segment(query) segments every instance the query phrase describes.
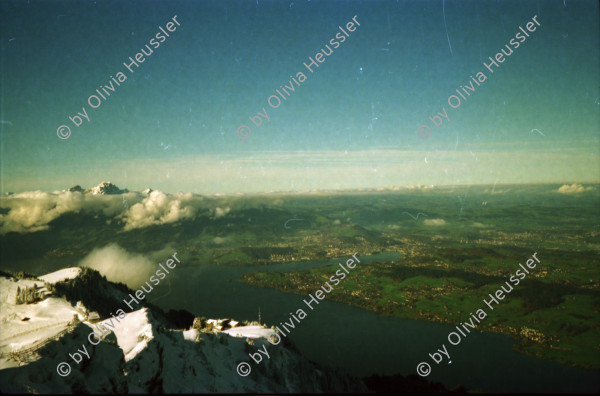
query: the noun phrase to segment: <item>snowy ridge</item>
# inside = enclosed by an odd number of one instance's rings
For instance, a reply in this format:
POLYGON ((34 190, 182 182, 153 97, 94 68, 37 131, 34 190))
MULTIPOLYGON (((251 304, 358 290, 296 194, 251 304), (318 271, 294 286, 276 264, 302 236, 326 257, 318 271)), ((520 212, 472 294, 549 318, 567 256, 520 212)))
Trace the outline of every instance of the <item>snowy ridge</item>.
POLYGON ((73 279, 78 276, 81 272, 81 268, 77 267, 73 267, 69 268, 66 268, 38 277, 42 281, 53 284, 62 281, 69 279, 73 279))
MULTIPOLYGON (((283 345, 272 346, 266 338, 275 331, 259 326, 241 326, 222 331, 205 332, 195 329, 171 329, 160 312, 155 313, 151 307, 127 313, 124 318, 106 317, 97 323, 81 322, 74 319, 78 310, 63 298, 52 296, 33 304, 15 304, 16 288, 32 287, 37 281, 0 278, 0 393, 63 393, 86 392, 99 394, 116 393, 209 393, 218 392, 239 393, 336 392, 366 392, 363 382, 342 372, 320 367, 283 345), (248 354, 264 344, 272 357, 255 368, 248 377, 240 377, 235 368, 239 362, 249 360, 248 354), (88 342, 88 335, 99 327, 110 330, 96 346, 88 342), (57 373, 57 365, 62 361, 71 365, 71 374, 62 378, 57 373), (78 364, 68 355, 82 350, 84 345, 90 357, 83 356, 78 364)), ((72 282, 81 273, 68 268, 40 277, 50 283, 68 279, 72 282)), ((98 299, 107 293, 119 295, 124 293, 110 282, 104 280, 98 289, 98 299)), ((44 283, 40 280, 36 283, 40 291, 44 283)))

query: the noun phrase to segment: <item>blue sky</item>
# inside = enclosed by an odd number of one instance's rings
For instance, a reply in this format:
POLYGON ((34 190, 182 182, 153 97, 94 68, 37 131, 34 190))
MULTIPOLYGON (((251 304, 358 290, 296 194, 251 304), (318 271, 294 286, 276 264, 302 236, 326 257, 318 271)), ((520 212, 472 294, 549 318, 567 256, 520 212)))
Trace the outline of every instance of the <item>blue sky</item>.
POLYGON ((427 185, 562 182, 596 182, 600 180, 599 142, 600 107, 598 2, 594 1, 234 1, 1 1, 2 82, 0 112, 2 192, 63 189, 76 184, 89 187, 107 179, 126 189, 153 188, 171 192, 223 193, 384 187, 420 184, 427 185), (500 51, 535 14, 542 25, 492 74, 481 64, 500 51), (311 75, 304 66, 355 14, 360 25, 311 75), (181 25, 131 74, 122 64, 141 50, 176 15, 181 25), (446 99, 481 70, 488 77, 457 109, 451 109, 446 99), (122 70, 128 78, 96 109, 91 109, 86 99, 122 70), (301 70, 308 78, 276 109, 270 108, 266 100, 301 70), (84 107, 91 120, 76 128, 68 119, 84 107), (256 127, 247 119, 266 107, 270 121, 256 127), (437 128, 428 119, 444 107, 450 119, 437 128), (235 130, 244 123, 253 129, 249 139, 239 139, 235 130), (72 135, 63 141, 56 136, 59 125, 70 125, 72 135), (422 124, 431 126, 430 138, 420 140, 415 130, 422 124))

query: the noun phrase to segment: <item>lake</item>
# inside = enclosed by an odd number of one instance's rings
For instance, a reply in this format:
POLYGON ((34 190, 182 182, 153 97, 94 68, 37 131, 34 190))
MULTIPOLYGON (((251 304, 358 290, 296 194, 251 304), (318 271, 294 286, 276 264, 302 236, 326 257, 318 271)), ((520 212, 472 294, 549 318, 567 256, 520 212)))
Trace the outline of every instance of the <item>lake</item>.
MULTIPOLYGON (((304 356, 320 364, 341 367, 359 377, 375 374, 416 374, 416 366, 421 362, 428 362, 433 369, 427 379, 451 387, 461 384, 471 390, 498 392, 597 392, 600 388, 600 376, 598 371, 573 368, 518 353, 512 349, 513 341, 510 337, 498 334, 473 332, 455 346, 448 345, 447 335, 454 327, 448 325, 384 316, 358 308, 324 299, 311 311, 301 300, 310 297, 247 285, 236 280, 246 272, 270 270, 284 271, 298 271, 337 263, 345 258, 323 262, 297 262, 253 267, 205 265, 186 267, 184 261, 156 291, 156 298, 149 300, 164 309, 185 309, 196 315, 211 318, 233 318, 237 320, 257 320, 260 306, 262 322, 271 326, 286 320, 300 307, 308 314, 288 335, 304 356), (438 366, 434 364, 428 355, 445 343, 452 363, 448 365, 446 357, 438 366)), ((374 261, 389 261, 399 259, 398 253, 385 253, 378 255, 359 257, 362 265, 374 261)))

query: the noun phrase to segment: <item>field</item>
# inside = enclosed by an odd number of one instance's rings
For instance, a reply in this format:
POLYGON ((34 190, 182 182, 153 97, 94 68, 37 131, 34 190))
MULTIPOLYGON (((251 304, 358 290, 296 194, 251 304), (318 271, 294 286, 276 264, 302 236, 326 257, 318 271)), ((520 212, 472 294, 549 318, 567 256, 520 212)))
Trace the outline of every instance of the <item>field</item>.
MULTIPOLYGON (((529 204, 516 203, 510 194, 484 196, 470 195, 473 201, 479 198, 480 205, 456 206, 441 194, 423 194, 424 205, 419 207, 399 206, 395 212, 382 205, 393 198, 382 199, 375 205, 362 209, 361 214, 370 218, 371 226, 362 223, 371 235, 376 229, 380 240, 388 241, 385 251, 401 252, 402 256, 399 260, 358 265, 351 273, 328 297, 332 300, 356 306, 383 314, 458 325, 466 320, 479 308, 485 308, 489 316, 478 326, 479 330, 508 334, 517 340, 516 348, 525 353, 570 365, 589 368, 600 368, 600 304, 598 256, 598 210, 595 197, 566 197, 541 193, 539 187, 531 187, 526 193, 521 186, 523 200, 529 204), (496 292, 535 251, 541 262, 492 312, 482 300, 490 300, 488 294, 496 292), (403 213, 404 218, 397 219, 405 208, 414 216, 418 210, 428 215, 415 220, 403 213), (577 200, 568 204, 566 199, 577 200), (385 219, 381 224, 375 219, 385 219)), ((339 268, 335 265, 295 273, 259 272, 245 275, 241 280, 251 284, 306 295, 313 292, 339 268)), ((370 253, 356 248, 359 258, 370 253)), ((352 213, 354 222, 358 214, 352 213)))

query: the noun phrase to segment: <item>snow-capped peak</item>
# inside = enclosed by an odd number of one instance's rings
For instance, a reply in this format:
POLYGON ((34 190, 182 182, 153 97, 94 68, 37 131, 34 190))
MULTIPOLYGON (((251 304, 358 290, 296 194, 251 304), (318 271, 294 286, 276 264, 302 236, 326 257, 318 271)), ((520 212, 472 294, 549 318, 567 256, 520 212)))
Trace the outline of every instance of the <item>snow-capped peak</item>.
POLYGON ((92 193, 94 195, 108 195, 121 194, 129 191, 127 189, 123 190, 120 189, 109 181, 107 182, 102 182, 97 186, 89 189, 84 192, 88 193, 92 193))

